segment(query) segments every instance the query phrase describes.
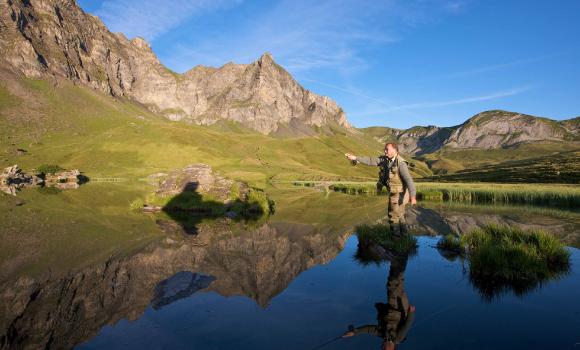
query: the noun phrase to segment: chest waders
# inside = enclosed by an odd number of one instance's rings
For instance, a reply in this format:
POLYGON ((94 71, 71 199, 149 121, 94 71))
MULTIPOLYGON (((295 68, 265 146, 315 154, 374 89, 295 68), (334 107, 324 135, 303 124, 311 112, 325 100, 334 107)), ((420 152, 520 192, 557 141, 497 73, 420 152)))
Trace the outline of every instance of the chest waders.
POLYGON ((407 229, 405 217, 405 206, 408 200, 406 187, 399 173, 399 163, 406 161, 398 155, 390 163, 386 156, 378 157, 381 159, 379 176, 379 180, 377 183, 377 190, 382 190, 383 186, 386 186, 389 194, 388 215, 390 227, 393 234, 397 236, 401 234, 407 233, 407 229))

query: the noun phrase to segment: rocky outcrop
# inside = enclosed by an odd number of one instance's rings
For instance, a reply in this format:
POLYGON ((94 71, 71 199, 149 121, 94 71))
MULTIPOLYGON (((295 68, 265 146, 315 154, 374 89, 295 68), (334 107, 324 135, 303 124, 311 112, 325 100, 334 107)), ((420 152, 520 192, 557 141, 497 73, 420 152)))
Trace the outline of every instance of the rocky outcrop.
POLYGON ((144 211, 153 212, 163 210, 178 221, 194 229, 195 223, 190 218, 182 218, 181 212, 188 212, 192 214, 214 215, 216 216, 225 215, 231 218, 245 216, 267 215, 274 211, 274 203, 263 190, 250 187, 244 182, 225 178, 214 172, 209 165, 200 163, 187 166, 182 169, 176 169, 168 174, 160 173, 149 176, 149 182, 157 187, 152 195, 147 196, 151 203, 146 203, 143 208, 144 211), (161 202, 165 205, 154 205, 161 202))
POLYGON ((443 127, 431 126, 423 127, 419 126, 404 130, 385 128, 382 133, 375 128, 369 130, 379 142, 394 141, 400 143, 400 150, 406 154, 419 155, 435 152, 445 147, 456 149, 490 149, 514 146, 523 143, 541 141, 578 141, 580 138, 578 118, 563 121, 559 121, 506 111, 495 110, 479 113, 460 125, 452 127, 443 127))
POLYGON ((43 184, 43 179, 37 176, 24 173, 17 165, 13 165, 4 169, 0 175, 0 191, 12 195, 16 195, 16 191, 24 187, 35 186, 43 184))
POLYGON ((210 165, 200 163, 189 165, 181 169, 177 169, 167 174, 156 174, 150 177, 150 182, 156 184, 157 188, 155 194, 162 197, 179 195, 185 192, 196 192, 203 196, 208 196, 215 200, 226 202, 233 197, 237 198, 246 196, 249 188, 245 183, 225 178, 214 172, 210 165))
POLYGON ((460 126, 456 127, 445 141, 445 146, 456 148, 472 148, 489 149, 501 147, 509 147, 523 142, 544 141, 564 141, 571 136, 564 127, 560 123, 553 120, 523 114, 501 111, 491 111, 481 113, 471 118, 460 126))
POLYGON ((60 189, 74 189, 78 188, 81 181, 81 174, 78 169, 58 171, 54 173, 30 175, 23 172, 17 165, 13 165, 4 169, 2 173, 0 173, 0 191, 8 194, 15 195, 19 189, 24 187, 41 186, 54 187, 60 189))
POLYGON ((112 95, 130 98, 147 106, 153 111, 173 120, 185 120, 193 123, 207 125, 224 120, 234 121, 265 134, 275 133, 279 130, 289 129, 302 134, 312 132, 316 127, 329 128, 333 125, 350 128, 344 112, 333 100, 313 93, 303 88, 267 53, 251 64, 237 64, 229 63, 219 68, 197 66, 183 74, 172 72, 161 64, 146 41, 140 38, 129 39, 118 33, 112 34, 97 17, 84 13, 74 0, 1 0, 0 5, 0 49, 3 53, 1 58, 2 64, 18 71, 28 77, 40 78, 47 77, 66 78, 112 95))
POLYGON ((77 168, 72 170, 66 170, 58 171, 54 173, 50 173, 44 174, 44 179, 46 184, 49 185, 53 184, 55 185, 65 183, 74 183, 78 184, 80 180, 81 173, 77 168))

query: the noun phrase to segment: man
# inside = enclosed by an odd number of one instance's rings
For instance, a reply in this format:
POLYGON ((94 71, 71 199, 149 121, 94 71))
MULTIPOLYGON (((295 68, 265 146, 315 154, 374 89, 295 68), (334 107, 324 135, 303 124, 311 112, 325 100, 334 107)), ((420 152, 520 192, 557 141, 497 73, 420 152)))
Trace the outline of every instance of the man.
POLYGON ((378 263, 385 261, 390 261, 389 271, 387 283, 387 304, 380 302, 375 304, 377 311, 377 324, 357 327, 351 326, 348 331, 344 333, 342 337, 345 338, 363 334, 370 334, 383 338, 381 350, 394 350, 396 345, 404 341, 415 319, 415 308, 409 301, 404 288, 404 274, 406 269, 409 256, 412 251, 400 252, 395 252, 383 249, 385 247, 376 247, 377 243, 369 240, 359 239, 357 256, 374 256, 374 261, 378 263))
POLYGON ((385 180, 389 195, 388 213, 390 228, 394 235, 398 235, 407 233, 407 227, 405 217, 405 206, 410 198, 411 205, 416 205, 416 190, 405 160, 398 154, 398 146, 394 143, 385 143, 384 156, 376 157, 360 157, 346 152, 345 156, 355 164, 360 163, 370 166, 381 166, 380 177, 379 181, 385 180))

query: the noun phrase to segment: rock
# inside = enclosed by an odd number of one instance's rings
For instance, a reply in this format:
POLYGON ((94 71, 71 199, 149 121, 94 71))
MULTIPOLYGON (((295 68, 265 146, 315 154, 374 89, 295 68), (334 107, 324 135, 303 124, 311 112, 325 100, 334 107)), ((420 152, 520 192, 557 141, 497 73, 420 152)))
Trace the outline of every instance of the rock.
POLYGON ((79 177, 81 174, 78 169, 69 170, 59 171, 52 174, 45 174, 45 180, 47 184, 62 183, 77 183, 80 181, 79 177))
POLYGON ((142 209, 142 211, 147 212, 160 212, 162 209, 162 207, 158 206, 153 206, 145 204, 142 209))
POLYGON ((190 296, 199 290, 207 288, 216 278, 212 276, 186 271, 181 271, 167 279, 160 282, 155 289, 155 295, 151 302, 153 308, 157 310, 176 301, 190 296))
POLYGON ((142 38, 127 39, 124 35, 111 33, 98 17, 87 14, 72 0, 1 1, 0 4, 0 48, 2 65, 33 78, 58 76, 115 96, 123 96, 144 104, 153 111, 173 120, 186 120, 198 124, 208 125, 223 120, 235 121, 264 134, 271 134, 289 129, 289 133, 301 134, 315 132, 317 126, 331 132, 330 126, 338 125, 348 129, 352 129, 342 109, 330 98, 315 94, 303 88, 267 53, 251 64, 238 64, 228 63, 219 68, 197 66, 182 74, 174 73, 161 64, 148 43, 142 38), (309 130, 293 127, 295 125, 307 125, 309 130))
POLYGON ((24 187, 39 186, 45 185, 62 189, 77 189, 80 184, 80 171, 76 169, 72 170, 58 172, 54 174, 45 174, 45 179, 35 175, 26 174, 17 165, 13 165, 4 169, 0 175, 0 191, 4 192, 8 194, 15 195, 18 190, 24 187))
POLYGON ((0 176, 0 183, 6 185, 14 185, 32 183, 33 181, 33 176, 24 173, 17 165, 13 165, 4 169, 0 176))
MULTIPOLYGON (((59 182, 52 185, 55 187, 62 190, 78 189, 81 186, 76 182, 59 182)), ((47 185, 50 186, 50 184, 47 185)))
POLYGON ((200 163, 189 165, 182 169, 175 170, 164 176, 158 176, 158 188, 155 192, 155 194, 162 197, 171 196, 175 196, 185 192, 196 192, 203 196, 208 196, 223 203, 233 197, 244 197, 248 190, 248 186, 241 182, 225 178, 215 173, 209 165, 200 163), (238 194, 233 194, 232 191, 238 189, 238 194))

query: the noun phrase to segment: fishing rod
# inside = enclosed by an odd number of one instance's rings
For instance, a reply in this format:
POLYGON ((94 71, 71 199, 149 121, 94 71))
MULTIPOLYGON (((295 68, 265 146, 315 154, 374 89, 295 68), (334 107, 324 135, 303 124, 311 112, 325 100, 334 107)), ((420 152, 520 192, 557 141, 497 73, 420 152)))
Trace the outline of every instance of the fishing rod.
MULTIPOLYGON (((337 341, 344 338, 344 335, 341 335, 341 336, 334 338, 323 343, 311 349, 312 350, 317 350, 327 346, 328 345, 337 341)), ((348 327, 348 331, 354 331, 355 329, 353 325, 349 325, 348 327)))
POLYGON ((311 349, 312 350, 317 350, 322 348, 343 338, 343 336, 339 336, 339 337, 334 338, 326 342, 311 349))

